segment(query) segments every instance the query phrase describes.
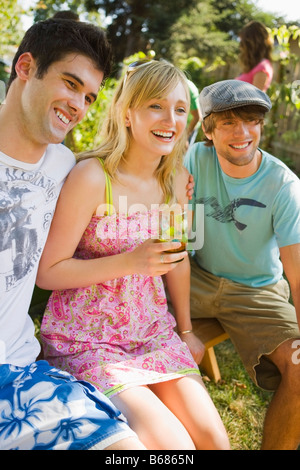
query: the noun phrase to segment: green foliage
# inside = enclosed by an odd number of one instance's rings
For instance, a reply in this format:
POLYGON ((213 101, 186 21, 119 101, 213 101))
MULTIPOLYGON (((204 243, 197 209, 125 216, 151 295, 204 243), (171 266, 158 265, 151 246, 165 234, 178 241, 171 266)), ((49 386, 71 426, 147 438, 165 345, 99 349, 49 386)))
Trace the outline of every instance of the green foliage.
POLYGON ((202 87, 201 85, 204 80, 203 73, 203 68, 205 67, 206 63, 203 59, 202 61, 199 57, 191 57, 187 58, 182 58, 179 62, 178 64, 181 69, 185 71, 187 76, 199 89, 202 87))
POLYGON ((228 33, 232 37, 236 37, 238 33, 246 23, 255 18, 256 19, 257 10, 253 3, 246 0, 211 0, 211 5, 215 14, 215 25, 218 30, 228 33))
POLYGON ((294 25, 290 26, 282 25, 271 30, 272 35, 276 44, 273 55, 273 60, 278 63, 279 72, 277 81, 273 81, 268 91, 272 104, 272 108, 270 112, 267 116, 264 132, 264 148, 271 151, 272 145, 274 139, 282 139, 283 142, 290 144, 295 144, 299 145, 299 131, 295 131, 300 125, 300 118, 299 114, 300 104, 300 80, 291 81, 290 76, 300 61, 299 57, 291 53, 290 46, 291 39, 297 40, 300 47, 300 28, 294 25), (280 128, 281 134, 277 133, 280 128))
POLYGON ((0 49, 0 57, 12 56, 13 50, 13 46, 17 46, 20 41, 23 34, 22 26, 21 21, 21 15, 25 13, 25 10, 19 5, 18 0, 0 0, 0 32, 1 36, 0 49))
POLYGON ((23 29, 21 21, 21 15, 25 13, 25 10, 19 5, 17 0, 0 0, 0 32, 1 36, 0 49, 0 103, 2 103, 5 97, 5 87, 2 82, 7 83, 10 73, 10 67, 12 58, 15 52, 15 50, 20 41, 23 34, 23 29))
MULTIPOLYGON (((140 50, 145 52, 152 44, 154 40, 160 42, 169 37, 169 29, 176 20, 195 0, 177 0, 175 9, 173 0, 166 0, 155 2, 148 0, 143 1, 137 0, 86 0, 85 5, 87 11, 98 11, 102 9, 109 20, 107 28, 107 35, 113 47, 116 62, 121 62, 126 57, 135 53, 140 50)), ((156 48, 157 55, 161 53, 160 49, 156 48)))
POLYGON ((234 56, 237 49, 237 43, 232 41, 226 32, 218 30, 215 25, 215 13, 213 8, 208 1, 203 2, 197 2, 197 5, 181 15, 177 22, 172 25, 170 37, 167 44, 169 57, 175 64, 181 60, 188 57, 198 57, 202 60, 208 63, 217 56, 225 57, 234 56))
POLYGON ((282 136, 282 141, 288 144, 299 142, 300 142, 300 130, 288 130, 282 136))
POLYGON ((184 56, 197 56, 202 59, 213 57, 217 54, 222 57, 234 56, 237 46, 236 42, 231 42, 237 35, 243 24, 255 16, 255 7, 250 1, 238 0, 231 2, 227 0, 220 1, 206 0, 176 0, 175 5, 173 0, 162 0, 158 2, 134 0, 127 1, 123 0, 88 0, 84 3, 88 12, 103 9, 109 20, 107 28, 107 33, 114 50, 116 62, 121 62, 124 58, 140 50, 146 52, 150 48, 155 50, 157 58, 163 57, 175 63, 184 56))
POLYGON ((97 99, 89 109, 84 119, 75 128, 72 133, 72 139, 68 142, 68 146, 76 153, 91 149, 95 147, 100 143, 99 130, 107 114, 108 107, 109 105, 117 83, 115 79, 111 79, 107 81, 105 86, 98 95, 97 99))
MULTIPOLYGON (((147 54, 146 54, 141 51, 140 51, 133 54, 128 57, 124 58, 123 62, 122 67, 127 66, 133 62, 136 61, 141 60, 147 58, 147 54)), ((155 54, 154 52, 154 56, 155 58, 155 54)))
POLYGON ((60 2, 56 0, 39 0, 36 4, 32 9, 34 14, 34 22, 41 21, 51 17, 57 12, 61 10, 72 10, 78 13, 80 10, 81 0, 65 0, 64 2, 60 2))

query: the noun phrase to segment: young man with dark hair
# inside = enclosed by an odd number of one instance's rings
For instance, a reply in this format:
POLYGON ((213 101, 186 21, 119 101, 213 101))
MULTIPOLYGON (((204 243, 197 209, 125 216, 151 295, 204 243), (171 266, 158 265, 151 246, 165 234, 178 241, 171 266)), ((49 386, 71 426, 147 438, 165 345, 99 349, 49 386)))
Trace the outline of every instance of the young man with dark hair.
POLYGON ((259 148, 265 113, 271 109, 270 97, 251 84, 235 80, 224 80, 204 88, 200 95, 200 106, 207 143, 197 143, 190 147, 186 156, 185 165, 195 179, 194 207, 198 204, 204 205, 204 221, 196 220, 196 224, 204 224, 204 245, 196 249, 192 262, 191 291, 191 314, 193 318, 210 317, 217 318, 229 335, 253 381, 261 388, 275 392, 266 416, 262 444, 262 449, 296 449, 300 441, 300 340, 300 189, 299 178, 281 161, 259 148), (289 302, 289 285, 294 305, 289 302), (283 270, 290 284, 283 277, 283 270))
POLYGON ((0 270, 0 449, 107 449, 120 450, 144 448, 119 411, 91 385, 84 382, 78 382, 70 375, 49 366, 46 361, 36 361, 40 348, 34 333, 34 325, 27 314, 35 282, 37 269, 62 184, 76 161, 72 152, 60 143, 68 132, 84 117, 90 105, 96 100, 99 89, 110 72, 111 52, 104 33, 97 27, 85 23, 59 19, 51 19, 33 25, 26 33, 14 59, 5 103, 0 107, 0 270))

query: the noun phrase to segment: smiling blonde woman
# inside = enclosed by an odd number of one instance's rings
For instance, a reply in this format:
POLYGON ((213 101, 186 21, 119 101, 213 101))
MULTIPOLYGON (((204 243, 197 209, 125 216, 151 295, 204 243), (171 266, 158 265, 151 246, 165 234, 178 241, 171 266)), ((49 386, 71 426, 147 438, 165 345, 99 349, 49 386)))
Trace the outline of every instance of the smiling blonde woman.
POLYGON ((125 415, 131 427, 148 449, 229 449, 228 439, 219 415, 202 382, 197 364, 203 355, 203 345, 192 332, 189 307, 190 268, 187 253, 166 253, 170 248, 179 246, 178 242, 167 241, 157 243, 160 207, 175 204, 183 209, 187 202, 186 187, 190 174, 181 166, 186 138, 185 132, 189 105, 189 91, 184 74, 168 62, 151 61, 131 64, 117 89, 102 134, 102 143, 98 149, 83 156, 67 180, 59 202, 46 249, 40 265, 38 281, 42 287, 55 290, 49 300, 41 330, 46 356, 50 363, 72 372, 78 378, 89 381, 105 394, 125 415), (176 319, 168 312, 162 274, 166 274, 166 280, 174 307, 176 319), (176 322, 179 334, 175 333, 176 322))

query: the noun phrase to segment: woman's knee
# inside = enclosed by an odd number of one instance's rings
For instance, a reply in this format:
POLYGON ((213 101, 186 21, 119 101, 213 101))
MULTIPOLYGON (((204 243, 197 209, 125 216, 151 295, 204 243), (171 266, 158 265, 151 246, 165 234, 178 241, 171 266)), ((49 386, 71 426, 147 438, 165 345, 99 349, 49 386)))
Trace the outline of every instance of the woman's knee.
POLYGON ((117 396, 111 399, 114 403, 123 413, 127 419, 130 427, 138 436, 147 449, 158 450, 195 450, 195 446, 189 434, 183 425, 178 419, 162 402, 148 387, 136 387, 122 392, 117 396))
POLYGON ((226 430, 219 427, 213 428, 202 433, 202 434, 199 438, 199 442, 196 449, 203 450, 230 450, 231 448, 230 444, 226 430))

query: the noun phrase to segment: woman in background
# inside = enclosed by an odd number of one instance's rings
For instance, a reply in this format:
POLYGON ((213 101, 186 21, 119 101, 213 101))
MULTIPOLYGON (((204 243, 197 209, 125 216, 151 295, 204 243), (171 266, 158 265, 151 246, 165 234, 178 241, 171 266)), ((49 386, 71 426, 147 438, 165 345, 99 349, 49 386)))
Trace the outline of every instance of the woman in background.
POLYGON ((244 81, 252 84, 258 88, 266 92, 272 82, 273 74, 273 69, 271 55, 273 44, 272 38, 264 25, 257 21, 252 21, 243 27, 240 33, 240 61, 242 65, 243 73, 235 78, 238 80, 244 81))

